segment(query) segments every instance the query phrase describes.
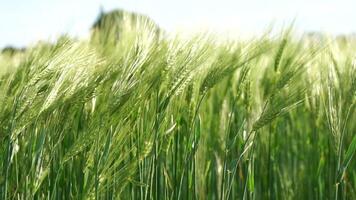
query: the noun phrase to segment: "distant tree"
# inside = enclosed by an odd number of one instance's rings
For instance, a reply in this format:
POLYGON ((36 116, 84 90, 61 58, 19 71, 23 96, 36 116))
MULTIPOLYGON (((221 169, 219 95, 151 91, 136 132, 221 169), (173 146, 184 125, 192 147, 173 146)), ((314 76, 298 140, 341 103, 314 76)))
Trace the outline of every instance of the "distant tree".
POLYGON ((95 22, 92 26, 93 37, 100 35, 102 39, 109 37, 114 37, 115 40, 119 40, 122 36, 124 31, 128 31, 129 30, 133 32, 139 32, 145 30, 143 29, 148 29, 152 31, 157 37, 161 35, 162 31, 156 23, 152 19, 145 15, 140 14, 126 11, 118 9, 119 10, 114 10, 106 13, 101 10, 100 14, 95 22))
POLYGON ((23 48, 18 48, 11 46, 8 46, 4 47, 1 51, 2 54, 7 54, 11 56, 21 52, 23 52, 27 49, 23 48))

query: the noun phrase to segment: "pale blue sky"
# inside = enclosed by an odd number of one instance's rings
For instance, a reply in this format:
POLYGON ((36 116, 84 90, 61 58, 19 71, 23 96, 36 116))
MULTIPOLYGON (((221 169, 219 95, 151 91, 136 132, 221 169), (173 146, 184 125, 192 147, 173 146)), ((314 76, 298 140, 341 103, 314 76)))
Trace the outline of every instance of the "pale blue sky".
POLYGON ((151 17, 161 26, 168 31, 183 30, 198 30, 205 28, 212 30, 237 30, 244 34, 254 34, 263 31, 273 22, 276 27, 289 23, 296 18, 296 28, 300 31, 321 31, 335 34, 356 32, 356 22, 352 19, 356 19, 356 0, 297 0, 293 1, 283 0, 180 0, 173 1, 169 0, 0 0, 0 48, 7 45, 24 46, 34 43, 39 40, 53 39, 64 33, 69 33, 70 35, 84 37, 97 16, 101 6, 106 10, 121 8, 146 14, 151 17))

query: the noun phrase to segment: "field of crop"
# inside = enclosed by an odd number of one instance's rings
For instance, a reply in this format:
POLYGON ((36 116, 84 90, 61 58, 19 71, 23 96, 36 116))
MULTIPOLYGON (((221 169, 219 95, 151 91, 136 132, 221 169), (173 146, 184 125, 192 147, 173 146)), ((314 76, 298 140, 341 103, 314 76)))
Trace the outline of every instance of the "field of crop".
POLYGON ((276 36, 267 35, 245 40, 224 40, 218 36, 198 34, 189 38, 169 35, 159 31, 143 18, 132 23, 128 17, 117 38, 117 30, 92 30, 92 38, 79 40, 63 36, 54 44, 41 42, 19 53, 0 53, 0 199, 281 199, 356 199, 356 116, 355 112, 356 94, 356 41, 351 38, 312 37, 308 36, 299 37, 288 29, 276 36))

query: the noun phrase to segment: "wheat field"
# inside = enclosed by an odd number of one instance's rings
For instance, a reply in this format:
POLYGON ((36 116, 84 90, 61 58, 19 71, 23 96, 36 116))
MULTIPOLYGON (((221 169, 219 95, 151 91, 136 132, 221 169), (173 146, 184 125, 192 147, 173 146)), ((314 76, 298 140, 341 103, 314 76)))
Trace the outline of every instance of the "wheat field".
POLYGON ((356 72, 356 40, 352 38, 319 37, 299 36, 289 28, 274 36, 268 34, 248 39, 225 40, 215 35, 197 34, 188 38, 167 34, 158 30, 152 22, 142 17, 137 19, 126 17, 120 30, 112 29, 93 29, 89 39, 78 39, 62 36, 54 43, 40 42, 28 48, 24 52, 0 53, 0 199, 222 199, 356 199, 356 116, 355 112, 356 72))

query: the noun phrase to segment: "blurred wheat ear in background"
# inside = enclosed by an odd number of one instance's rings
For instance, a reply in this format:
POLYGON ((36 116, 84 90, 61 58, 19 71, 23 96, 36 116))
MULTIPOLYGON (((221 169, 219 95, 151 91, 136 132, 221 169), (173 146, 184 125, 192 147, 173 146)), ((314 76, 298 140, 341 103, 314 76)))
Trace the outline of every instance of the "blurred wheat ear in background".
POLYGON ((323 36, 298 38, 289 29, 277 37, 263 36, 254 39, 225 41, 216 36, 196 35, 188 39, 178 36, 169 36, 147 17, 123 11, 113 11, 101 15, 93 26, 90 40, 76 40, 63 36, 54 44, 42 42, 25 50, 7 49, 0 54, 0 199, 222 199, 356 199, 356 117, 355 113, 356 69, 355 63, 356 41, 352 38, 334 39, 323 36))

